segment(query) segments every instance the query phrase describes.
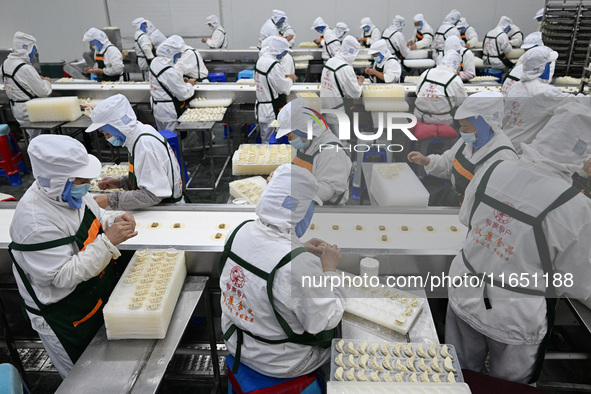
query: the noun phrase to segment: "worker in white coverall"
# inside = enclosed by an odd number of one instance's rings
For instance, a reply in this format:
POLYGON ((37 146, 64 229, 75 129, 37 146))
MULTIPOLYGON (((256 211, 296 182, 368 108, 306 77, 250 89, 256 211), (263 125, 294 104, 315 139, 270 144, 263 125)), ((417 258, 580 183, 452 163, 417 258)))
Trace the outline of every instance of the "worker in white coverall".
POLYGON ((227 48, 228 44, 228 41, 226 36, 226 32, 220 24, 218 17, 215 15, 211 15, 206 18, 206 22, 208 26, 212 29, 212 35, 208 38, 203 38, 202 42, 208 45, 209 48, 214 49, 227 48))
MULTIPOLYGON (((540 46, 544 46, 541 32, 535 32, 530 34, 526 37, 522 46, 521 47, 525 53, 518 60, 515 66, 505 75, 503 83, 501 89, 501 93, 506 97, 510 88, 517 82, 519 82, 523 73, 523 60, 526 52, 532 48, 540 46)), ((555 60, 551 65, 551 73, 553 76, 555 64, 555 60)))
POLYGON ((456 26, 460 34, 460 37, 464 43, 465 48, 473 48, 478 42, 478 35, 474 27, 468 24, 466 17, 461 17, 459 21, 456 26))
POLYGON ((540 8, 536 13, 533 19, 537 21, 538 23, 538 31, 541 31, 543 19, 544 17, 544 8, 540 8))
POLYGON ((312 173, 318 182, 318 197, 324 204, 337 205, 343 205, 348 201, 349 187, 349 181, 352 165, 350 158, 345 151, 341 142, 328 126, 320 114, 307 105, 306 99, 299 98, 287 104, 280 112, 278 118, 279 128, 277 132, 277 139, 288 135, 289 143, 298 151, 292 163, 306 169, 312 173), (320 122, 308 122, 311 116, 316 117, 320 122), (311 124, 312 134, 307 133, 311 124))
MULTIPOLYGON (((273 36, 280 37, 280 32, 287 17, 284 11, 278 10, 276 9, 272 11, 272 17, 266 21, 261 28, 257 47, 260 49, 262 48, 262 42, 267 38, 273 36)), ((294 38, 290 35, 283 37, 288 41, 294 38)))
POLYGON ((588 97, 577 97, 573 94, 563 93, 560 89, 549 84, 552 79, 553 71, 551 65, 557 58, 559 54, 547 47, 537 47, 530 50, 525 54, 523 64, 523 74, 520 81, 516 83, 508 90, 505 102, 505 114, 504 131, 511 140, 517 152, 521 154, 521 143, 529 144, 533 141, 537 134, 551 118, 554 110, 565 102, 572 102, 581 100, 589 104, 588 97))
POLYGON ((435 191, 430 191, 429 206, 460 206, 464 198, 465 191, 472 178, 483 167, 498 160, 517 160, 518 157, 514 150, 511 142, 502 130, 502 123, 504 108, 502 95, 497 92, 479 92, 468 97, 456 111, 455 118, 459 120, 461 138, 448 150, 441 154, 432 154, 426 157, 418 151, 409 152, 408 161, 424 166, 426 172, 440 178, 451 179, 452 187, 448 187, 435 191))
POLYGON ((288 23, 288 19, 286 16, 286 19, 281 26, 280 30, 279 28, 280 37, 283 37, 287 39, 286 37, 290 37, 288 41, 290 49, 291 47, 292 49, 295 43, 295 38, 296 36, 295 31, 292 26, 288 23))
POLYGON ((591 295, 591 246, 588 236, 591 232, 591 201, 571 185, 571 175, 585 164, 591 163, 591 134, 587 133, 591 119, 588 106, 575 102, 556 109, 554 116, 531 145, 522 144, 523 153, 520 160, 497 162, 481 169, 469 184, 459 218, 469 229, 462 251, 452 262, 449 277, 471 277, 485 275, 483 285, 472 286, 463 282, 449 287, 449 303, 445 326, 446 342, 454 345, 462 368, 482 372, 488 354, 490 355, 489 374, 494 377, 522 383, 533 383, 538 379, 554 320, 557 297, 565 296, 587 300, 591 295), (501 275, 520 280, 502 283, 501 275), (534 280, 546 276, 551 279, 534 280))
POLYGON ((347 23, 341 22, 337 22, 335 26, 335 27, 334 31, 341 44, 346 35, 350 30, 346 24, 347 23))
POLYGON ((459 52, 461 57, 460 66, 458 70, 460 78, 465 82, 468 81, 476 76, 475 64, 474 60, 474 56, 473 52, 469 49, 463 47, 461 39, 455 36, 451 36, 446 40, 445 47, 445 52, 450 51, 454 51, 459 52))
POLYGON ((137 121, 134 111, 125 96, 117 94, 102 101, 96 106, 91 115, 92 124, 87 128, 86 132, 100 131, 113 146, 124 146, 128 150, 129 171, 128 175, 121 178, 106 177, 100 180, 98 185, 101 190, 105 190, 121 188, 126 191, 114 191, 108 194, 96 195, 95 199, 101 208, 107 208, 129 210, 146 208, 163 203, 184 203, 179 163, 175 154, 165 138, 151 126, 137 121))
POLYGON ((173 67, 181 57, 185 45, 183 39, 179 36, 173 35, 158 47, 157 52, 157 56, 150 65, 150 89, 153 112, 158 130, 167 130, 174 131, 177 125, 177 120, 188 107, 188 101, 194 96, 194 91, 195 79, 185 79, 180 71, 173 67))
POLYGON ((28 151, 35 181, 26 192, 16 207, 10 229, 11 242, 9 249, 13 262, 13 273, 31 325, 37 332, 52 362, 62 378, 66 376, 104 322, 102 310, 116 283, 112 261, 120 256, 117 245, 136 235, 134 218, 128 213, 101 210, 88 193, 91 179, 100 174, 101 164, 97 158, 87 153, 83 145, 69 136, 55 135, 41 135, 31 141, 28 151))
POLYGON ((341 43, 338 37, 332 29, 330 29, 323 19, 322 17, 317 17, 312 25, 311 29, 316 31, 322 35, 319 39, 314 39, 314 42, 321 47, 322 51, 322 58, 325 62, 332 57, 336 56, 337 53, 339 53, 341 43))
POLYGON ((208 75, 208 71, 201 55, 197 50, 185 43, 182 52, 181 58, 174 64, 174 68, 181 72, 185 80, 194 79, 199 83, 205 83, 209 82, 208 75))
MULTIPOLYGON (((2 79, 5 91, 9 101, 12 113, 16 120, 21 124, 29 121, 29 116, 27 111, 26 102, 37 97, 46 97, 50 95, 52 91, 52 87, 49 78, 40 76, 31 63, 37 51, 36 40, 34 36, 20 32, 16 32, 13 39, 12 51, 2 65, 1 69, 2 79)), ((31 129, 26 131, 30 139, 40 134, 40 130, 35 130, 31 129)))
POLYGON ((363 46, 367 48, 371 46, 375 42, 381 38, 381 32, 378 27, 375 26, 369 17, 364 17, 366 18, 361 19, 361 24, 360 28, 362 29, 363 33, 363 37, 357 39, 363 46))
POLYGON ((268 143, 274 130, 271 124, 276 118, 280 109, 287 103, 287 97, 296 78, 295 75, 286 73, 281 63, 282 58, 289 52, 289 45, 285 38, 272 36, 265 40, 265 45, 261 51, 254 70, 254 76, 256 87, 255 115, 260 128, 261 137, 264 143, 268 143))
POLYGON ((509 22, 510 18, 502 17, 498 26, 491 30, 484 36, 483 43, 483 61, 485 66, 490 66, 502 70, 504 72, 514 67, 515 64, 507 58, 507 54, 511 52, 513 48, 508 36, 511 29, 509 22))
MULTIPOLYGON (((290 53, 289 52, 284 55, 280 58, 280 63, 284 70, 287 75, 291 74, 295 75, 295 63, 290 53)), ((269 44, 275 39, 268 38, 263 41, 261 50, 259 52, 259 59, 267 51, 269 44)))
POLYGON ((94 58, 95 62, 93 68, 87 67, 84 72, 88 74, 96 74, 98 82, 105 81, 120 81, 124 70, 122 54, 119 49, 112 44, 104 32, 95 28, 90 28, 84 35, 83 42, 90 43, 94 50, 94 58))
POLYGON ((133 22, 134 28, 135 26, 137 30, 136 24, 141 25, 144 21, 146 24, 146 28, 145 33, 147 33, 156 51, 157 47, 165 41, 167 37, 148 20, 142 17, 137 17, 133 22))
POLYGON ((460 37, 460 33, 456 27, 460 20, 461 16, 460 12, 454 9, 447 15, 441 25, 437 30, 434 37, 433 47, 437 52, 438 56, 444 51, 446 39, 451 36, 456 36, 460 37))
POLYGON ((404 60, 408 55, 409 49, 406 45, 406 39, 402 31, 402 30, 405 25, 405 21, 403 17, 399 15, 396 15, 392 22, 390 26, 386 28, 382 34, 382 38, 387 42, 389 51, 396 56, 399 60, 403 68, 404 66, 404 60))
POLYGON ((285 163, 275 171, 275 175, 264 191, 256 208, 257 220, 245 222, 235 229, 228 238, 219 264, 222 314, 221 323, 226 345, 230 353, 235 356, 233 368, 236 374, 239 362, 264 375, 280 378, 290 378, 302 376, 315 371, 330 359, 330 344, 344 311, 346 301, 340 289, 331 290, 330 286, 311 287, 304 278, 328 279, 336 273, 336 269, 341 259, 340 249, 335 245, 322 245, 323 241, 314 238, 304 244, 300 239, 312 221, 318 184, 309 172, 299 167, 285 163), (261 277, 261 272, 272 275, 268 278, 261 277))
POLYGON ((453 121, 453 112, 463 101, 468 96, 461 78, 457 74, 461 59, 461 55, 454 51, 451 51, 446 53, 437 67, 429 69, 422 73, 417 84, 417 95, 414 114, 420 122, 431 124, 451 125, 453 121))
POLYGON ((368 54, 372 56, 374 61, 372 68, 366 68, 365 72, 369 77, 373 83, 395 83, 399 82, 402 70, 398 59, 392 55, 388 48, 387 41, 380 39, 371 45, 368 54))
POLYGON ((505 26, 507 25, 510 27, 508 32, 505 33, 507 34, 511 45, 515 48, 519 48, 523 43, 524 35, 519 27, 513 23, 512 19, 506 16, 502 16, 499 25, 505 26))
POLYGON ((414 50, 430 48, 434 38, 434 33, 433 29, 427 22, 423 14, 420 13, 415 15, 413 19, 414 25, 415 31, 416 29, 415 35, 412 39, 407 42, 407 46, 412 50, 414 50))
POLYGON ((136 57, 137 57, 138 66, 142 72, 144 80, 148 80, 149 76, 149 65, 156 55, 156 49, 148 33, 148 26, 153 24, 144 18, 139 17, 133 20, 132 24, 136 31, 134 35, 136 57))

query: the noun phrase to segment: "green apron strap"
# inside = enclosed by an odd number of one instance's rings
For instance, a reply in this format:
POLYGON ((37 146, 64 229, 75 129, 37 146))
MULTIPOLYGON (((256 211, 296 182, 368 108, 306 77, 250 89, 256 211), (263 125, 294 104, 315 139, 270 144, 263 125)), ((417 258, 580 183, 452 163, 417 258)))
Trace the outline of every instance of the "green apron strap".
POLYGON ((174 104, 177 115, 179 118, 185 110, 186 100, 182 101, 177 99, 172 93, 159 79, 162 74, 169 69, 173 69, 173 66, 166 66, 157 74, 153 71, 150 64, 149 69, 150 73, 151 73, 165 92, 170 98, 170 100, 154 101, 155 103, 162 102, 171 102, 174 104))
POLYGON ((493 163, 487 170, 483 176, 478 186, 475 194, 475 198, 469 218, 469 232, 471 229, 471 225, 474 214, 478 206, 481 202, 481 198, 484 194, 484 190, 485 190, 491 175, 494 170, 502 161, 500 160, 493 163))
POLYGON ((219 261, 218 266, 218 274, 220 276, 227 261, 235 236, 240 229, 246 224, 255 220, 247 220, 243 222, 234 229, 227 241, 224 247, 224 249, 219 261))
POLYGON ((348 65, 349 64, 343 64, 334 69, 326 65, 323 66, 323 68, 325 68, 330 71, 333 72, 335 81, 340 95, 343 99, 345 97, 337 76, 336 72, 344 67, 348 65))
POLYGON ((484 163, 497 153, 500 151, 505 150, 509 150, 515 153, 516 157, 517 155, 517 154, 514 149, 508 146, 500 146, 495 149, 487 154, 485 157, 478 161, 475 165, 476 166, 480 165, 484 163))
MULTIPOLYGON (((2 74, 7 77, 11 79, 12 79, 19 89, 29 97, 29 99, 33 99, 37 97, 37 96, 31 93, 21 85, 15 77, 15 76, 19 69, 27 64, 24 62, 17 65, 17 66, 13 71, 12 75, 4 73, 4 64, 2 64, 2 74)), ((24 102, 27 100, 23 101, 20 101, 20 100, 16 102, 24 102)))

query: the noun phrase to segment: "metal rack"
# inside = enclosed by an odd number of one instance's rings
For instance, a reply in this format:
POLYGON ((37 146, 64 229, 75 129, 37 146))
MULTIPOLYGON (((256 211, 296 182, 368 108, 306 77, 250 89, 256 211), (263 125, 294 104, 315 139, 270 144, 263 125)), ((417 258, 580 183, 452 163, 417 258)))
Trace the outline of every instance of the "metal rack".
POLYGON ((591 0, 546 0, 544 16, 542 27, 542 34, 545 45, 558 52, 559 56, 556 62, 555 76, 567 76, 580 77, 586 64, 587 49, 591 39, 591 0))
POLYGON ((583 68, 581 79, 580 90, 578 92, 588 94, 590 90, 591 82, 591 43, 590 41, 587 51, 586 59, 583 68))

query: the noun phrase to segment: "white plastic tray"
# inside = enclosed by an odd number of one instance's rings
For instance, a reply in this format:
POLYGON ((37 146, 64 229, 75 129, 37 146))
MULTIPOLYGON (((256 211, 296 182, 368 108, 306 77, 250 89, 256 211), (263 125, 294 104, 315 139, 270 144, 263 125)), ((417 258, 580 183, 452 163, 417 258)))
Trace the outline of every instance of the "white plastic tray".
MULTIPOLYGON (((377 342, 378 348, 375 356, 371 350, 373 343, 357 340, 353 340, 336 338, 332 340, 331 353, 331 370, 330 381, 336 381, 335 373, 339 367, 334 360, 341 354, 337 349, 337 345, 342 339, 344 342, 344 347, 343 360, 347 368, 343 368, 344 372, 343 376, 351 369, 347 361, 351 355, 357 368, 353 368, 355 377, 363 370, 366 377, 371 381, 371 374, 377 371, 380 378, 383 381, 384 372, 389 372, 391 377, 395 382, 395 375, 403 372, 403 378, 404 382, 396 382, 397 384, 408 384, 417 385, 426 383, 431 384, 438 384, 432 381, 435 375, 439 376, 442 383, 449 384, 446 379, 450 372, 445 369, 443 364, 444 360, 440 353, 441 350, 444 345, 440 344, 435 345, 436 353, 438 360, 438 364, 443 372, 436 372, 431 369, 431 363, 434 357, 429 353, 430 345, 415 343, 399 343, 401 347, 400 358, 394 351, 398 343, 377 342), (366 354, 370 357, 365 368, 361 368, 359 362, 363 355, 351 353, 347 352, 347 344, 352 343, 355 350, 359 350, 360 345, 364 342, 368 344, 366 354), (404 351, 409 345, 415 358, 412 365, 417 372, 398 370, 395 366, 398 360, 405 368, 410 357, 404 351), (420 382, 421 375, 425 372, 420 369, 418 365, 421 359, 428 368, 427 372, 430 382, 420 382), (390 357, 389 363, 393 370, 389 370, 383 367, 383 362, 386 357, 380 348, 387 346, 386 352, 390 357), (416 355, 416 348, 421 345, 424 352, 429 357, 420 357, 416 355), (413 383, 409 381, 414 372, 419 383, 413 383), (373 358, 382 369, 377 369, 371 366, 373 358)), ((463 382, 463 377, 455 349, 452 345, 445 344, 451 357, 452 361, 454 379, 458 382, 463 382)), ((358 382, 364 385, 370 384, 370 382, 358 382)), ((350 382, 345 379, 346 384, 354 384, 350 382)))
POLYGON ((259 176, 254 176, 256 177, 252 177, 231 182, 229 185, 230 193, 234 198, 245 198, 249 204, 254 204, 258 203, 263 192, 267 185, 267 181, 263 177, 259 176))
MULTIPOLYGON (((353 287, 343 287, 342 290, 347 298, 346 311, 347 312, 388 328, 405 335, 421 312, 425 299, 395 288, 381 287, 373 288, 353 287), (397 322, 397 320, 404 323, 397 322)), ((356 276, 342 271, 338 273, 353 278, 356 276)))
POLYGON ((327 394, 365 394, 369 393, 380 394, 445 394, 467 394, 471 393, 469 386, 465 383, 448 383, 444 384, 426 383, 399 383, 395 384, 387 383, 360 383, 338 382, 327 382, 327 394))
POLYGON ((379 206, 397 206, 420 207, 427 207, 430 194, 411 169, 407 163, 389 163, 387 164, 374 164, 372 169, 371 182, 371 193, 375 199, 379 206))

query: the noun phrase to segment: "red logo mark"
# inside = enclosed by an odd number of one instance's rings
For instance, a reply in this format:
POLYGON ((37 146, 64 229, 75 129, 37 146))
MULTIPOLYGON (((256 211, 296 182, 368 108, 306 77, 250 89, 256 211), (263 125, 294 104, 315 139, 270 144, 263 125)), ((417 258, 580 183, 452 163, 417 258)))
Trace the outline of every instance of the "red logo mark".
POLYGON ((243 271, 241 267, 237 266, 231 269, 230 278, 234 286, 238 288, 242 288, 244 286, 245 282, 245 276, 243 271))
MULTIPOLYGON (((504 213, 497 210, 494 210, 494 214, 495 218, 498 222, 502 224, 506 224, 512 221, 514 218, 504 213)), ((511 207, 514 207, 513 204, 509 203, 510 202, 505 202, 503 203, 511 207)))

